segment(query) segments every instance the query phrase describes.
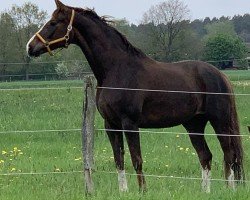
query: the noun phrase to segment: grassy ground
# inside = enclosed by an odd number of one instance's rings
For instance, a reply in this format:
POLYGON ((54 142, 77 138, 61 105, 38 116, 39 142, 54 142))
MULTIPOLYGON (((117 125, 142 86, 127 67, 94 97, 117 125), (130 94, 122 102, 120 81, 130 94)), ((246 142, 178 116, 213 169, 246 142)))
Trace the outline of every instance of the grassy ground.
POLYGON ((238 71, 232 70, 224 70, 226 71, 222 71, 230 78, 230 80, 234 81, 238 81, 249 80, 250 78, 250 70, 242 70, 238 71))
MULTIPOLYGON (((81 128, 81 119, 83 94, 81 89, 74 88, 82 86, 82 81, 58 81, 54 82, 29 82, 1 83, 0 88, 66 87, 61 90, 40 90, 0 91, 0 132, 19 130, 72 129, 81 128)), ((66 172, 82 170, 81 139, 80 131, 71 132, 67 131, 61 132, 14 133, 1 133, 0 144, 0 174, 6 174, 33 172, 66 172)), ((124 194, 118 193, 117 174, 105 174, 100 171, 115 172, 111 148, 107 138, 104 132, 96 132, 95 143, 95 161, 96 171, 93 175, 96 191, 91 199, 193 199, 249 199, 250 183, 234 192, 227 189, 224 182, 212 181, 212 192, 208 195, 200 192, 200 180, 179 180, 168 178, 147 177, 148 193, 141 195, 138 191, 136 177, 128 175, 129 192, 124 194)), ((200 177, 201 174, 197 156, 187 136, 168 134, 153 134, 143 133, 141 139, 145 174, 150 174, 189 177, 200 177)), ((17 200, 53 199, 72 200, 85 198, 84 193, 83 176, 79 173, 66 174, 28 175, 0 176, 0 200, 17 200)), ((207 140, 214 156, 213 161, 213 178, 223 178, 222 154, 217 139, 213 136, 207 136, 207 140)), ((246 126, 250 124, 249 96, 236 96, 242 134, 248 134, 246 126)), ((231 71, 226 73, 232 80, 248 73, 248 78, 240 79, 234 83, 235 93, 250 93, 250 78, 250 73, 244 72, 231 71)), ((250 158, 246 152, 250 152, 249 137, 243 137, 245 153, 245 163, 246 175, 250 178, 250 158)), ((126 172, 134 173, 126 145, 126 172)), ((164 130, 164 131, 179 132, 185 132, 182 126, 164 130)), ((96 120, 96 128, 103 128, 103 123, 98 114, 96 120)), ((211 134, 213 130, 208 126, 206 132, 211 134)))

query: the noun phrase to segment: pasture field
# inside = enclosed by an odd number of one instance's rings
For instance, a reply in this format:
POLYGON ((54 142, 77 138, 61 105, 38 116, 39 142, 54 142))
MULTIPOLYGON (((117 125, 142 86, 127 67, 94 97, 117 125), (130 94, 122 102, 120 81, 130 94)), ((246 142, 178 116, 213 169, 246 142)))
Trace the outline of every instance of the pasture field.
POLYGON ((249 80, 250 78, 250 70, 227 70, 223 71, 230 79, 232 81, 238 81, 249 80))
MULTIPOLYGON (((83 90, 79 88, 83 85, 82 81, 56 81, 52 82, 26 82, 0 83, 0 88, 47 88, 64 87, 59 90, 0 90, 0 200, 59 200, 75 200, 86 199, 84 193, 83 174, 76 172, 82 170, 81 138, 81 131, 65 131, 45 132, 36 130, 57 130, 80 129, 82 121, 82 112, 83 90), (23 133, 8 133, 8 131, 38 131, 23 133), (17 173, 31 173, 43 173, 45 174, 21 175, 17 173), (62 173, 46 174, 46 172, 73 172, 64 174, 62 173)), ((148 191, 144 194, 139 194, 136 177, 132 175, 127 175, 129 192, 123 194, 118 192, 117 175, 112 173, 116 171, 114 165, 112 151, 107 137, 104 132, 96 131, 95 140, 95 171, 93 175, 95 187, 95 193, 89 199, 97 200, 108 199, 112 200, 119 199, 181 199, 185 200, 192 199, 249 199, 250 187, 250 182, 245 187, 241 186, 236 191, 232 191, 225 187, 225 183, 221 181, 212 181, 211 194, 201 192, 201 180, 191 180, 154 177, 146 177, 148 191)), ((201 171, 197 156, 191 144, 187 135, 178 134, 186 131, 179 126, 174 128, 155 130, 173 132, 177 134, 147 133, 141 134, 141 141, 144 164, 144 173, 150 175, 158 175, 180 177, 201 177, 201 171)), ((250 135, 246 127, 250 124, 250 96, 236 96, 238 112, 242 134, 249 136, 242 138, 245 152, 245 163, 246 179, 250 180, 250 135)), ((206 136, 210 148, 213 154, 212 178, 223 179, 223 158, 220 146, 215 136, 206 136)), ((241 72, 231 71, 226 73, 234 82, 235 93, 250 93, 250 71, 241 72), (247 78, 237 79, 233 78, 247 74, 247 78)), ((127 147, 126 145, 125 164, 127 173, 134 174, 127 147)), ((98 113, 96 119, 96 128, 103 128, 103 122, 98 113)), ((214 133, 209 125, 205 132, 214 133)))

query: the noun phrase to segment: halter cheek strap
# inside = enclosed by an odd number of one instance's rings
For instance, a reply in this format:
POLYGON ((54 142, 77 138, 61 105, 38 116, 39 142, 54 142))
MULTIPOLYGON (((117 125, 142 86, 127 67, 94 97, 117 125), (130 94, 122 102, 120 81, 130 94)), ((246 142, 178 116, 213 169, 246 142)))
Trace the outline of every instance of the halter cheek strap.
POLYGON ((44 45, 47 49, 48 53, 52 56, 54 55, 51 50, 50 46, 57 43, 65 41, 65 46, 63 47, 67 48, 69 45, 68 41, 69 43, 70 32, 72 31, 72 27, 75 15, 75 10, 72 10, 72 12, 70 22, 67 28, 67 31, 64 37, 54 40, 50 41, 46 41, 40 34, 40 31, 35 34, 37 37, 44 45))

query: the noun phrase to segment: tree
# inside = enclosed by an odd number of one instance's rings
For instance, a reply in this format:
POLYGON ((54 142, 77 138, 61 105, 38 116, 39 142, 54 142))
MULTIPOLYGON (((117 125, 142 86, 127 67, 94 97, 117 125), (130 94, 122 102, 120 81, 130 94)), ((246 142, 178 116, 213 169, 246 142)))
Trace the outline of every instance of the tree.
POLYGON ((124 19, 116 19, 112 20, 112 24, 115 28, 121 32, 126 35, 130 34, 129 33, 130 26, 128 20, 127 22, 126 18, 122 18, 124 19))
POLYGON ((236 36, 238 34, 235 31, 233 22, 232 22, 228 20, 223 20, 225 21, 219 21, 206 25, 205 28, 207 31, 207 37, 213 36, 214 35, 223 34, 232 36, 236 36))
POLYGON ((36 5, 29 2, 21 6, 14 5, 11 9, 8 14, 10 15, 13 21, 14 29, 15 31, 14 44, 13 48, 15 48, 18 50, 18 54, 20 61, 26 63, 23 67, 23 71, 26 75, 26 81, 28 78, 28 74, 29 66, 31 61, 26 52, 26 44, 28 41, 32 36, 37 31, 39 27, 45 23, 45 19, 47 18, 47 13, 44 11, 40 11, 37 5, 36 5))
POLYGON ((184 28, 186 24, 184 20, 189 18, 189 10, 185 4, 180 0, 168 0, 151 7, 143 16, 143 24, 151 24, 152 29, 150 35, 154 40, 160 47, 160 51, 165 54, 165 61, 171 61, 173 60, 172 56, 174 49, 173 50, 174 43, 177 37, 184 28))
POLYGON ((239 16, 241 15, 235 16, 233 17, 232 21, 234 24, 235 30, 239 36, 245 40, 245 42, 246 42, 250 43, 250 14, 246 14, 242 16, 239 16))
POLYGON ((203 46, 204 46, 202 40, 201 40, 199 35, 190 27, 187 28, 179 34, 174 45, 174 48, 178 48, 178 51, 175 51, 173 55, 174 56, 174 60, 199 60, 202 58, 203 46))
POLYGON ((190 23, 191 28, 195 31, 198 37, 200 38, 204 37, 205 34, 206 36, 207 32, 205 28, 205 26, 202 20, 197 19, 193 21, 190 23))
MULTIPOLYGON (((3 75, 7 74, 6 73, 7 65, 6 63, 11 61, 13 57, 12 56, 15 50, 15 49, 12 48, 11 41, 13 39, 12 34, 13 36, 14 30, 12 29, 13 25, 13 22, 9 14, 5 13, 1 13, 0 18, 0 59, 0 63, 3 63, 1 64, 0 65, 0 74, 3 75)), ((4 79, 4 78, 2 75, 2 79, 4 79)))
POLYGON ((244 64, 245 64, 244 60, 246 57, 247 49, 243 41, 237 36, 232 36, 224 34, 219 34, 211 36, 207 39, 205 46, 205 52, 204 59, 208 61, 218 61, 214 63, 218 68, 223 69, 224 69, 232 65, 233 60, 242 59, 241 65, 242 64, 245 68, 244 64))

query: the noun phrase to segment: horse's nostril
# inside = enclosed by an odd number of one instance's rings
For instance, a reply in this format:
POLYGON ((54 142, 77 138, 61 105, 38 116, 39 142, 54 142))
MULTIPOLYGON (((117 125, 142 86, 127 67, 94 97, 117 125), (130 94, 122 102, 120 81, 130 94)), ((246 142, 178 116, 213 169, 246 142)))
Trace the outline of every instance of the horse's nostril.
POLYGON ((31 49, 29 45, 27 48, 27 51, 28 55, 31 55, 31 49))
POLYGON ((27 52, 28 56, 32 57, 33 55, 34 57, 34 52, 32 47, 30 45, 28 46, 27 47, 27 52))

